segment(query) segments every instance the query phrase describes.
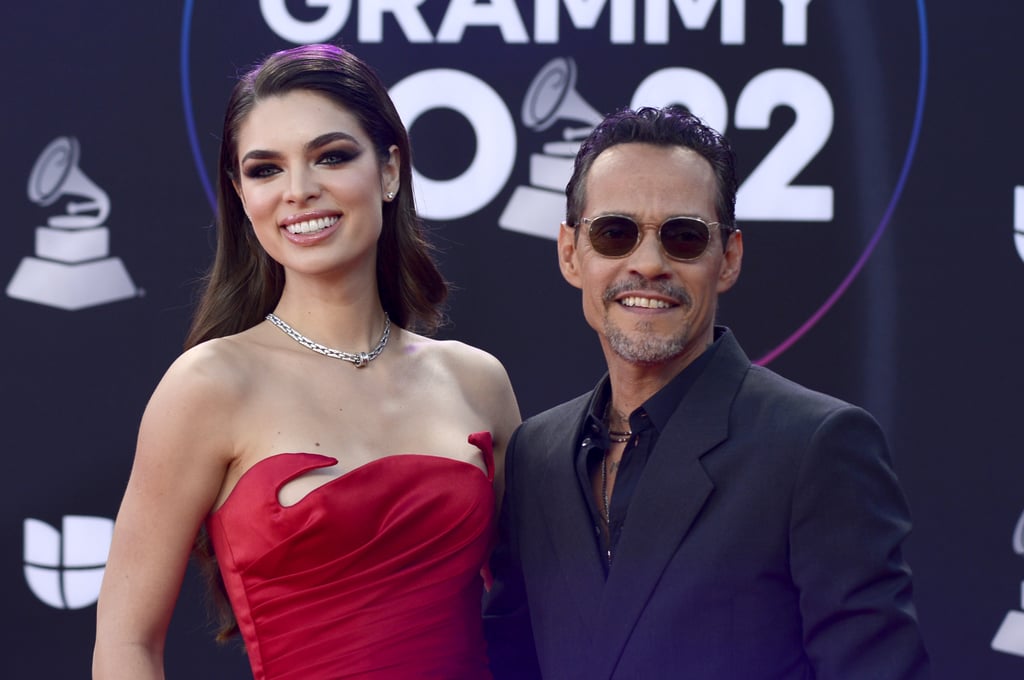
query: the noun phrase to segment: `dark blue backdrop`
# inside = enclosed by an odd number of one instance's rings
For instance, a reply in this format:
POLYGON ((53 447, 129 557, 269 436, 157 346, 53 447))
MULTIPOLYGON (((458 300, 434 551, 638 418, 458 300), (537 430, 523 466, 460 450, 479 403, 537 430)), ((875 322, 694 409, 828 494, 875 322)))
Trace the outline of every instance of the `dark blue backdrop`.
MULTIPOLYGON (((457 285, 444 335, 484 347, 506 363, 526 416, 591 387, 603 365, 598 345, 583 321, 577 293, 557 273, 553 239, 561 213, 558 190, 574 142, 597 114, 630 104, 681 101, 724 130, 736 145, 744 187, 738 208, 747 250, 740 285, 724 297, 719 320, 733 327, 749 353, 790 378, 868 407, 885 426, 917 526, 909 544, 921 621, 938 678, 1015 678, 1024 673, 1024 535, 1024 459, 1021 454, 1024 263, 1024 216, 1015 224, 1015 188, 1024 183, 1019 157, 1023 6, 1009 0, 986 0, 972 4, 895 0, 784 2, 709 1, 658 15, 657 2, 429 2, 391 14, 373 0, 326 0, 319 8, 294 0, 143 3, 6 3, 0 10, 4 136, 0 194, 10 213, 0 267, 7 294, 1 297, 8 488, 0 508, 0 592, 14 618, 4 639, 4 678, 87 678, 94 630, 95 595, 110 529, 130 467, 138 421, 150 392, 181 347, 198 278, 210 259, 213 240, 209 187, 224 101, 236 73, 266 53, 301 42, 328 40, 346 45, 379 68, 413 134, 418 200, 440 246, 445 274, 457 285)), ((190 571, 168 643, 168 677, 247 678, 243 654, 212 643, 197 582, 190 571)))

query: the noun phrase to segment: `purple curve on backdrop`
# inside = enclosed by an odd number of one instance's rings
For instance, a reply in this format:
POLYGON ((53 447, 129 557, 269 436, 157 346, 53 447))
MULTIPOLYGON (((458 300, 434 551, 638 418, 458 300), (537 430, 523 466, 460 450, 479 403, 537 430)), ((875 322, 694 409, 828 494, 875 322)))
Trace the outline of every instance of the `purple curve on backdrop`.
POLYGON ((869 259, 889 224, 893 213, 901 197, 913 160, 918 142, 923 116, 926 91, 928 47, 924 0, 917 0, 921 41, 920 52, 921 67, 918 85, 916 110, 910 141, 898 181, 883 217, 865 249, 853 267, 836 289, 812 315, 786 339, 776 347, 754 362, 759 365, 766 365, 786 351, 813 327, 835 304, 846 291, 859 274, 869 259))

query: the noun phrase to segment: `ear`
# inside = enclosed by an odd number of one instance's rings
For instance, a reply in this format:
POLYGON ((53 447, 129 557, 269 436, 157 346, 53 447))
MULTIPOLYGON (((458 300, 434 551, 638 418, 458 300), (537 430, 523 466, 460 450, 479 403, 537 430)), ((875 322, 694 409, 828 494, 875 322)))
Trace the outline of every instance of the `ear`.
POLYGON ((577 288, 582 288, 577 246, 578 230, 573 228, 562 222, 560 226, 557 244, 560 269, 563 276, 567 282, 577 288))
POLYGON ((736 228, 729 236, 720 267, 717 288, 717 292, 721 293, 731 289, 738 279, 741 270, 743 253, 743 245, 742 232, 736 228))
POLYGON ((389 156, 381 165, 381 180, 382 194, 386 195, 390 192, 397 194, 400 188, 400 176, 401 158, 399 148, 395 145, 391 145, 388 150, 389 156))

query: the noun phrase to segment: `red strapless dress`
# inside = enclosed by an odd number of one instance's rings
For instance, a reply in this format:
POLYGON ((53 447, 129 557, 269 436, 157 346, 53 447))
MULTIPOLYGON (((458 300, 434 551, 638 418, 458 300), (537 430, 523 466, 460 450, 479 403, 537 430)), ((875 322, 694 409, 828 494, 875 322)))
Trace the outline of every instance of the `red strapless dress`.
POLYGON ((283 508, 277 498, 282 485, 307 471, 336 464, 335 458, 309 453, 276 454, 256 464, 242 476, 226 502, 209 517, 207 525, 256 680, 335 680, 341 678, 471 680, 490 679, 481 622, 482 573, 494 532, 493 450, 490 433, 475 433, 468 440, 483 452, 487 474, 471 463, 430 455, 409 454, 391 455, 362 466, 315 489, 295 505, 283 508))

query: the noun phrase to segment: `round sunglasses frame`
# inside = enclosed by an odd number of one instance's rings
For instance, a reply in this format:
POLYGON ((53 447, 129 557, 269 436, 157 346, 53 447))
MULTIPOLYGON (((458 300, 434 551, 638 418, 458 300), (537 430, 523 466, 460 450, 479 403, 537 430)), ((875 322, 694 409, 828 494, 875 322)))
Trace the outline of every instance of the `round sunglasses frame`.
MULTIPOLYGON (((692 262, 701 258, 708 250, 711 244, 715 230, 725 231, 719 222, 708 222, 698 216, 678 215, 667 218, 657 225, 656 234, 659 245, 666 256, 673 260, 683 262, 692 262), (707 239, 702 250, 697 255, 690 257, 682 257, 672 254, 665 246, 661 237, 662 227, 675 220, 685 220, 699 223, 704 226, 707 231, 707 239)), ((587 225, 587 233, 590 244, 594 251, 603 257, 614 259, 626 258, 636 250, 644 237, 645 230, 643 227, 654 223, 641 223, 627 215, 610 213, 591 217, 584 217, 580 219, 580 225, 587 225), (617 219, 624 220, 634 226, 636 230, 636 237, 631 247, 625 252, 619 255, 615 255, 604 253, 595 245, 593 228, 605 219, 617 219)))

